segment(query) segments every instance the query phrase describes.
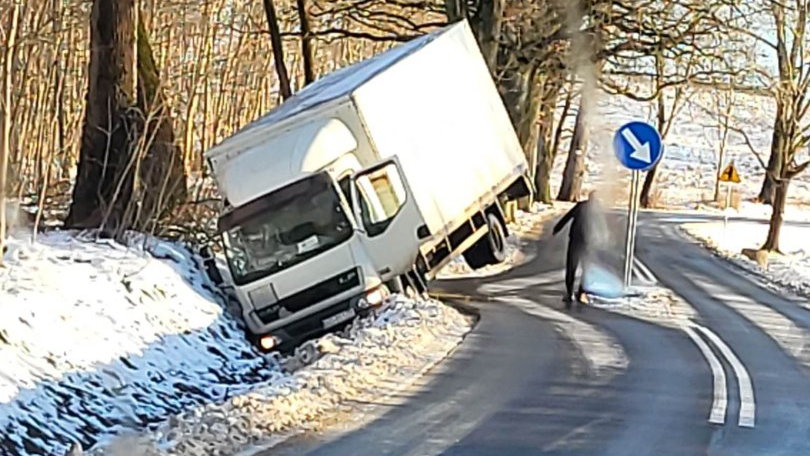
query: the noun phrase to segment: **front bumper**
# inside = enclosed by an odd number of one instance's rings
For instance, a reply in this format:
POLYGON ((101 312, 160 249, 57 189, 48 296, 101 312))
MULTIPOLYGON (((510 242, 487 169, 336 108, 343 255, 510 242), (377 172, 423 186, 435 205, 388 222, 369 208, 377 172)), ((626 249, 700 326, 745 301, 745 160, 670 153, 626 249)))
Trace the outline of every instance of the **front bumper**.
POLYGON ((374 308, 359 305, 361 301, 365 296, 365 292, 347 299, 339 301, 326 308, 264 334, 254 335, 254 342, 263 352, 275 351, 288 352, 304 342, 314 339, 343 328, 358 316, 362 317, 368 315, 374 308), (324 325, 324 320, 349 310, 354 310, 355 316, 328 327, 324 325), (276 339, 276 345, 268 350, 261 346, 260 341, 263 336, 273 335, 276 339))

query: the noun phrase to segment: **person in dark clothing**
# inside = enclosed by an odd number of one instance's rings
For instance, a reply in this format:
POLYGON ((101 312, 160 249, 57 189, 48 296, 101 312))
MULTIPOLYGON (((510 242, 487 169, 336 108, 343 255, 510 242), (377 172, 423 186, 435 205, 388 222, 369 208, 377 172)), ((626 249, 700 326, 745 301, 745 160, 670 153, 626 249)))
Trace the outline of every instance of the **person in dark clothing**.
POLYGON ((591 192, 588 200, 579 202, 560 219, 553 229, 553 235, 557 235, 570 221, 569 241, 567 250, 565 283, 566 287, 566 294, 564 299, 568 308, 574 300, 580 302, 584 291, 581 280, 575 296, 574 287, 577 271, 581 265, 584 274, 589 258, 600 245, 606 233, 603 213, 595 192, 591 192))

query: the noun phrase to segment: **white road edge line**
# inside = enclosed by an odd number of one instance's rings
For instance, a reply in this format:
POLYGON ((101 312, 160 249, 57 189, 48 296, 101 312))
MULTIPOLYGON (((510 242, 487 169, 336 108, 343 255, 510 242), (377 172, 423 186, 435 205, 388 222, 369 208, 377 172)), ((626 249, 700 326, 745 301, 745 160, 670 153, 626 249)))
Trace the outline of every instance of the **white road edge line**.
POLYGON ((651 283, 656 283, 658 282, 657 278, 649 268, 640 260, 636 257, 634 259, 639 270, 647 279, 651 283))
POLYGON ((738 381, 740 400, 739 418, 738 425, 742 427, 749 427, 753 428, 755 425, 755 401, 752 383, 749 374, 744 366, 734 353, 732 349, 717 335, 707 328, 697 325, 693 326, 705 334, 710 341, 715 344, 722 354, 732 366, 738 381))
POLYGON ((633 276, 638 278, 644 282, 649 282, 648 278, 644 276, 642 272, 636 263, 634 262, 633 267, 632 265, 633 276))
POLYGON ((682 328, 700 350, 708 362, 712 372, 713 380, 713 402, 708 421, 714 424, 724 424, 728 402, 727 395, 726 375, 722 365, 714 353, 704 341, 695 332, 689 325, 682 328))

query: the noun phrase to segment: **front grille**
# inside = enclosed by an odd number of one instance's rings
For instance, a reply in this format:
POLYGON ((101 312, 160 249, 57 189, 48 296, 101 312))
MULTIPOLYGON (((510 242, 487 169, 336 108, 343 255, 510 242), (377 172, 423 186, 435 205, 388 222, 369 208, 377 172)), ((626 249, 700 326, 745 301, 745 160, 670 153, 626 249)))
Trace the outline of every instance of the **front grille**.
POLYGON ((307 317, 299 321, 293 323, 283 328, 291 337, 298 339, 307 337, 324 331, 322 320, 346 310, 350 309, 350 300, 346 300, 328 308, 307 317))
POLYGON ((279 309, 280 309, 278 305, 272 305, 257 311, 256 314, 263 323, 268 324, 278 319, 279 315, 279 309))
POLYGON ((277 304, 284 307, 290 312, 296 312, 316 303, 321 302, 360 285, 360 274, 358 269, 352 269, 325 280, 315 285, 286 298, 280 300, 277 304))

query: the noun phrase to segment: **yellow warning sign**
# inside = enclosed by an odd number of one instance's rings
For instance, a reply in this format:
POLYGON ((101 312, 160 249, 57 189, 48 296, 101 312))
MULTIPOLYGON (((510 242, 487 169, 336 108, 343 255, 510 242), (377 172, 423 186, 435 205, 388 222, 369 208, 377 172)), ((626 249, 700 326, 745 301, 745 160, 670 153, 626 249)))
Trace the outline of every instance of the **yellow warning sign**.
POLYGON ((722 172, 720 176, 720 181, 727 182, 740 183, 741 181, 740 177, 733 163, 730 163, 722 172))

